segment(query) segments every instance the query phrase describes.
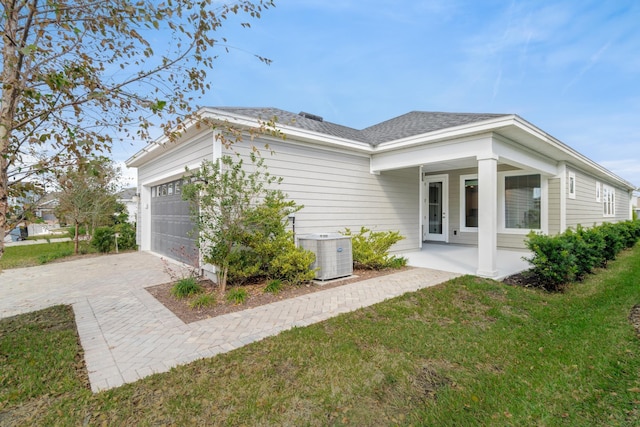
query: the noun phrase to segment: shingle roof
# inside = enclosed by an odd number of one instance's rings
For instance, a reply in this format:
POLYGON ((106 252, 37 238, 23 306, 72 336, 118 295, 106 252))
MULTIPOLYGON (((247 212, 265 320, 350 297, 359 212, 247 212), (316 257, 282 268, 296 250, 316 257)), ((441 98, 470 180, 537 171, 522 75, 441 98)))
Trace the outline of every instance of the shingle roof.
POLYGON ((505 116, 504 114, 462 113, 430 112, 413 111, 361 130, 356 129, 326 121, 321 121, 298 114, 274 108, 213 107, 213 109, 264 120, 269 120, 276 116, 278 123, 337 137, 365 143, 375 146, 381 143, 430 132, 505 116))

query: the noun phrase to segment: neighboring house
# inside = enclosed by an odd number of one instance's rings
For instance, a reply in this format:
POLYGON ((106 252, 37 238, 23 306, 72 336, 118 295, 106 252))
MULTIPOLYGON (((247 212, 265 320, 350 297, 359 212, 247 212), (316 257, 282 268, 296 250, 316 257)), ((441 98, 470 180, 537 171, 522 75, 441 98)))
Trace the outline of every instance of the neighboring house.
POLYGON ((393 248, 396 252, 418 251, 425 241, 478 246, 477 275, 496 277, 497 248, 523 248, 526 234, 531 230, 554 234, 579 224, 590 226, 608 221, 615 222, 631 218, 631 195, 636 187, 514 114, 482 114, 411 112, 361 130, 324 121, 319 117, 304 113, 297 114, 270 108, 206 108, 200 111, 203 117, 220 124, 215 130, 205 126, 190 126, 175 143, 161 140, 149 145, 128 160, 126 166, 138 168, 138 191, 141 197, 138 232, 140 248, 184 261, 183 251, 194 248, 188 203, 181 200, 181 180, 186 168, 197 169, 204 158, 213 160, 230 151, 216 137, 228 125, 248 129, 276 117, 279 128, 287 139, 265 136, 233 145, 233 149, 247 156, 251 143, 260 149, 272 174, 283 178, 282 190, 304 208, 295 215, 296 233, 334 232, 366 226, 380 231, 397 230, 406 237, 393 248), (263 148, 265 142, 273 153, 263 148))
POLYGON ((116 194, 117 202, 122 204, 126 207, 128 216, 128 222, 134 224, 137 222, 138 210, 139 199, 136 187, 132 187, 123 190, 116 194))
POLYGON ((58 193, 47 193, 38 201, 35 212, 36 216, 41 219, 46 223, 50 225, 58 224, 59 223, 58 219, 55 214, 55 211, 58 205, 58 193))

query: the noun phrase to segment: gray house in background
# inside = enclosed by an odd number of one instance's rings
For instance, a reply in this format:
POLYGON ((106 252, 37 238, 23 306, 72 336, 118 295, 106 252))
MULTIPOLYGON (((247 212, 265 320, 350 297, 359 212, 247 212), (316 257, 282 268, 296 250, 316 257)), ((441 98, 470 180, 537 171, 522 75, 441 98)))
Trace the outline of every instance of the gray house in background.
POLYGON ((497 278, 497 248, 524 248, 525 235, 531 230, 554 234, 579 224, 586 226, 630 219, 634 186, 518 116, 513 114, 485 114, 412 112, 360 130, 325 121, 320 117, 305 113, 298 114, 271 108, 202 108, 200 116, 218 127, 190 125, 175 143, 162 139, 149 145, 128 160, 127 166, 137 168, 140 199, 138 218, 138 236, 141 249, 185 261, 184 253, 195 249, 188 205, 181 198, 181 188, 185 167, 196 170, 204 159, 214 160, 233 150, 246 157, 253 144, 259 148, 268 143, 272 153, 262 150, 270 172, 283 178, 282 190, 305 208, 296 214, 296 233, 336 232, 365 226, 377 230, 399 230, 406 238, 393 248, 396 253, 420 251, 425 241, 452 245, 470 245, 478 248, 476 274, 497 278), (225 148, 218 137, 230 126, 246 132, 275 117, 285 139, 266 135, 225 148))

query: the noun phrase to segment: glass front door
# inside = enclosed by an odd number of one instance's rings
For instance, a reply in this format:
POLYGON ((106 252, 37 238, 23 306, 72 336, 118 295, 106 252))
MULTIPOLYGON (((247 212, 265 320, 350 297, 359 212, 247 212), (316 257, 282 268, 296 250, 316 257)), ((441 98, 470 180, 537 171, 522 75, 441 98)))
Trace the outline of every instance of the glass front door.
POLYGON ((427 241, 448 241, 448 236, 447 230, 448 228, 447 214, 448 206, 448 180, 446 175, 439 176, 425 176, 423 192, 423 239, 427 241))

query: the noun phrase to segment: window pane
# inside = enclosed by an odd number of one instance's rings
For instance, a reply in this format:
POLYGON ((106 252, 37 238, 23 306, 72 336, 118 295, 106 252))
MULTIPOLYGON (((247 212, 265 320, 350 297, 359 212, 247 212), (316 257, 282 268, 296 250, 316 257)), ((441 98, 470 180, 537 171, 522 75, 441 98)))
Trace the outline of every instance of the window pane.
POLYGON ((442 182, 433 182, 429 184, 429 233, 434 234, 442 234, 443 230, 442 215, 442 182))
POLYGON ((174 189, 173 183, 169 183, 168 186, 168 190, 167 194, 170 195, 174 194, 173 193, 173 189, 174 189))
POLYGON ((478 179, 466 179, 465 182, 465 227, 478 227, 478 179))
POLYGON ((540 175, 529 175, 523 176, 505 177, 505 224, 506 228, 530 229, 540 229, 541 189, 540 180, 540 175))

